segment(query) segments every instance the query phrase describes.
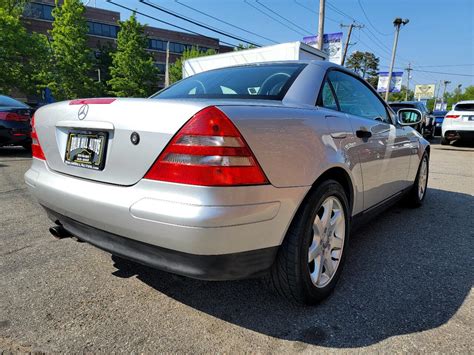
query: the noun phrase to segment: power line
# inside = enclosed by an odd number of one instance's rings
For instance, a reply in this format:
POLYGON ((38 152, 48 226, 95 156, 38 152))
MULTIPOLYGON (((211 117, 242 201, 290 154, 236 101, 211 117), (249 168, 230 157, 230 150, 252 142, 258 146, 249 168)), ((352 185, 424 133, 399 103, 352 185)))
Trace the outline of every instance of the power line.
POLYGON ((261 45, 251 41, 242 38, 229 33, 210 26, 194 20, 188 17, 183 16, 173 11, 167 9, 161 6, 151 3, 150 3, 145 0, 138 0, 142 3, 148 6, 178 18, 185 21, 189 22, 197 26, 204 28, 213 32, 218 33, 227 37, 232 38, 241 42, 247 43, 253 45, 257 47, 261 47, 261 45))
POLYGON ((204 12, 193 7, 178 0, 175 0, 175 2, 191 10, 213 19, 217 21, 225 24, 232 27, 245 32, 256 36, 271 42, 274 43, 280 43, 269 38, 263 36, 256 33, 243 28, 223 20, 204 12))
POLYGON ((257 4, 258 4, 266 9, 280 18, 296 27, 297 28, 307 32, 308 34, 312 34, 313 33, 309 31, 304 28, 301 27, 295 23, 282 16, 264 4, 259 1, 261 0, 255 0, 257 4))
POLYGON ((451 73, 444 72, 430 71, 415 69, 411 69, 414 71, 426 73, 440 74, 445 75, 462 76, 470 77, 474 77, 474 74, 469 74, 451 73))
POLYGON ((362 4, 361 0, 358 0, 358 2, 359 6, 363 13, 370 26, 378 33, 381 35, 385 36, 389 36, 392 34, 390 33, 388 34, 380 32, 372 23, 369 18, 362 4))
POLYGON ((286 24, 277 19, 269 14, 263 11, 263 10, 249 2, 248 0, 244 0, 244 3, 255 9, 261 13, 279 23, 288 29, 294 32, 304 36, 307 34, 305 33, 301 32, 290 27, 286 24))
MULTIPOLYGON (((202 34, 174 24, 168 22, 149 15, 136 10, 122 5, 114 2, 111 0, 106 0, 107 2, 112 4, 116 6, 135 13, 148 18, 152 19, 156 21, 175 28, 182 30, 195 35, 208 37, 202 34)), ((219 40, 219 42, 235 47, 235 44, 230 43, 225 41, 219 40)))
POLYGON ((353 21, 362 23, 353 17, 345 13, 344 12, 333 5, 328 1, 327 0, 327 5, 329 6, 331 10, 335 12, 352 20, 353 21))
MULTIPOLYGON (((294 0, 295 4, 296 4, 301 7, 314 14, 319 15, 319 12, 312 9, 299 2, 296 0, 294 0)), ((324 17, 326 18, 324 19, 329 20, 335 23, 340 23, 340 21, 334 19, 327 16, 324 17)))
POLYGON ((449 64, 447 65, 417 65, 417 67, 421 68, 436 67, 434 68, 443 67, 461 67, 470 66, 474 66, 474 64, 449 64))

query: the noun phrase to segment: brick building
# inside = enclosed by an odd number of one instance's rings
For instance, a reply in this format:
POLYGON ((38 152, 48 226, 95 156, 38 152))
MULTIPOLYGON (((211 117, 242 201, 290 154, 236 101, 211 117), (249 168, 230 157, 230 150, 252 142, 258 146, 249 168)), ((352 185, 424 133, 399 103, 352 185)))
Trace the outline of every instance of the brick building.
MULTIPOLYGON (((170 63, 173 63, 176 59, 180 57, 185 49, 194 46, 198 47, 202 50, 213 49, 217 52, 228 52, 233 50, 232 47, 221 45, 218 39, 205 36, 196 35, 187 33, 146 26, 145 31, 149 38, 149 44, 148 49, 152 54, 155 60, 156 65, 161 71, 159 87, 164 84, 164 78, 167 42, 169 42, 170 54, 170 63)), ((118 12, 87 6, 85 12, 88 28, 88 41, 90 48, 96 51, 103 46, 109 44, 115 47, 116 43, 117 34, 119 30, 118 22, 120 19, 120 13, 118 12)), ((54 0, 33 0, 27 6, 23 18, 27 30, 47 34, 52 27, 53 18, 51 13, 54 6, 54 0)))

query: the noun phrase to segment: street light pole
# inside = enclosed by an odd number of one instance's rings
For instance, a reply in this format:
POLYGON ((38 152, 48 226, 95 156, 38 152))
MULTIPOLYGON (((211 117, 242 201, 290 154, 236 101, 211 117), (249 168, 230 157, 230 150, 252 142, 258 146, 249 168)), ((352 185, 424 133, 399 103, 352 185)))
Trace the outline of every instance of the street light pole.
POLYGON ((395 35, 392 52, 391 62, 389 72, 387 87, 385 95, 385 101, 388 101, 388 98, 389 94, 392 75, 394 65, 397 46, 400 28, 403 25, 405 25, 410 21, 407 19, 402 20, 401 18, 396 18, 393 22, 394 25, 396 29, 395 35))
POLYGON ((320 50, 324 49, 323 48, 324 25, 325 9, 325 0, 320 0, 319 9, 319 13, 318 32, 318 39, 317 48, 320 50))

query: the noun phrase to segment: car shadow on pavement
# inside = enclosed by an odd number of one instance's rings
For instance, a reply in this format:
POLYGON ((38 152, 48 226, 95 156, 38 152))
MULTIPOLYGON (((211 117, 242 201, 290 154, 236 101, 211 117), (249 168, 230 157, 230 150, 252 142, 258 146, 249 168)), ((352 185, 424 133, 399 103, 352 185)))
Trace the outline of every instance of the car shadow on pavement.
POLYGON ((0 147, 0 159, 5 157, 10 158, 31 158, 31 151, 29 151, 22 147, 15 147, 11 146, 13 147, 0 147))
POLYGON ((118 270, 113 274, 120 277, 130 277, 136 275, 138 279, 166 295, 197 310, 239 326, 277 338, 328 347, 353 348, 371 345, 393 336, 424 331, 444 325, 458 310, 472 288, 472 232, 474 228, 472 216, 473 196, 429 188, 425 206, 416 210, 397 205, 355 232, 351 241, 344 271, 333 295, 316 307, 295 306, 267 290, 259 279, 230 282, 205 282, 169 274, 113 257, 118 270), (449 224, 440 224, 440 220, 449 221, 449 224))

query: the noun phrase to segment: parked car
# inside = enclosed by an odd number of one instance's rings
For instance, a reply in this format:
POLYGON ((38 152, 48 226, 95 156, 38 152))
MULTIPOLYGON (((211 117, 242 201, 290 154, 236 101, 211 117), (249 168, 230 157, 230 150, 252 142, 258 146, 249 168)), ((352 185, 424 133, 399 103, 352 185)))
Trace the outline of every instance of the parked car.
POLYGON ((106 98, 73 100, 44 106, 36 112, 33 127, 33 162, 25 177, 27 185, 56 225, 50 230, 55 237, 63 238, 71 235, 116 255, 166 271, 204 280, 228 280, 265 276, 269 284, 292 301, 313 304, 329 295, 340 276, 352 227, 404 196, 414 206, 421 206, 426 194, 430 146, 428 142, 409 126, 421 121, 422 113, 416 109, 400 109, 397 117, 369 84, 349 70, 327 61, 252 64, 206 71, 184 79, 148 99, 106 98), (250 94, 248 88, 259 88, 257 94, 250 94))
POLYGON ((457 103, 446 115, 442 125, 442 137, 441 144, 446 145, 455 140, 464 140, 474 142, 474 99, 469 101, 462 101, 457 103))
POLYGON ((434 118, 423 102, 415 101, 404 101, 402 102, 390 102, 389 104, 392 109, 396 112, 402 108, 415 108, 421 111, 423 116, 422 121, 413 127, 426 138, 431 139, 434 135, 435 126, 434 123, 434 118))
POLYGON ((433 111, 432 115, 434 118, 434 123, 435 127, 434 134, 436 136, 440 136, 441 134, 442 124, 444 120, 444 118, 448 111, 433 111))
POLYGON ((4 95, 0 95, 0 146, 22 146, 26 149, 31 149, 31 136, 30 138, 31 128, 30 119, 32 110, 29 106, 19 101, 4 95))

